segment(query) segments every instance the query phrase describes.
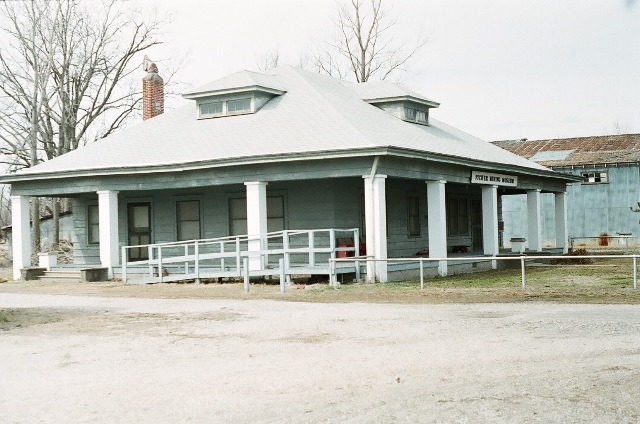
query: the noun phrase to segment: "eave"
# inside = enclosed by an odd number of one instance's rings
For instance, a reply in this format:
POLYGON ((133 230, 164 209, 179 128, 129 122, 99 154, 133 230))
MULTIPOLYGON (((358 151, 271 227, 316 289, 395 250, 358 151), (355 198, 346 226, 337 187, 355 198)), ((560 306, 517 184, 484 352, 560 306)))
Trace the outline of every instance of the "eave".
POLYGON ((435 108, 439 107, 440 103, 426 99, 416 97, 414 96, 407 95, 403 96, 390 97, 374 98, 370 98, 362 99, 366 102, 372 104, 386 103, 397 102, 411 102, 420 104, 431 108, 435 108))
POLYGON ((259 85, 251 85, 249 86, 232 88, 216 90, 211 90, 198 92, 186 93, 182 95, 183 98, 188 99, 194 99, 224 95, 251 92, 261 92, 269 94, 278 95, 282 95, 286 93, 286 91, 278 89, 263 86, 259 85))
POLYGON ((8 184, 27 181, 102 176, 159 173, 181 172, 205 169, 235 166, 241 166, 265 163, 298 161, 303 160, 315 160, 370 156, 392 156, 425 160, 441 163, 480 169, 505 172, 564 180, 568 183, 582 181, 578 177, 549 170, 543 170, 499 163, 463 158, 455 156, 438 154, 390 146, 383 146, 371 148, 292 153, 220 159, 178 164, 151 165, 135 167, 116 167, 91 170, 79 170, 56 172, 47 172, 35 174, 13 175, 0 176, 0 182, 8 184))

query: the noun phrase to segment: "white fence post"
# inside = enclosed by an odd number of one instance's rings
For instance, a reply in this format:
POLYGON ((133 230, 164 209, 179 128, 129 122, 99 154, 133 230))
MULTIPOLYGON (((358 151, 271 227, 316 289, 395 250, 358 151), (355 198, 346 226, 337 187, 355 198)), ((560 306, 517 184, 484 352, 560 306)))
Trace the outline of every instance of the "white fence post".
POLYGON ((283 258, 280 258, 279 261, 280 282, 280 291, 281 293, 285 293, 286 289, 286 279, 285 275, 284 262, 285 262, 283 258))
POLYGON ((162 260, 162 247, 160 246, 158 246, 158 274, 159 282, 163 283, 163 279, 162 260))
POLYGON ((244 258, 243 260, 243 264, 244 284, 244 290, 247 294, 250 290, 250 282, 249 267, 249 263, 248 258, 244 258))
POLYGON ((422 291, 424 288, 424 274, 423 263, 424 261, 421 257, 420 260, 420 287, 422 291))
MULTIPOLYGON (((360 242, 359 229, 354 229, 354 255, 356 258, 360 256, 360 242)), ((355 263, 355 273, 356 281, 360 282, 361 278, 360 271, 360 265, 358 260, 356 260, 355 263)))
POLYGON ((199 244, 197 240, 194 245, 194 253, 195 259, 194 263, 195 281, 198 285, 200 282, 200 277, 199 256, 199 244))
POLYGON ((334 229, 330 229, 332 230, 329 230, 330 239, 331 257, 331 258, 335 259, 336 251, 335 249, 337 248, 336 243, 336 233, 334 229))
POLYGON ((315 241, 315 234, 313 230, 308 231, 308 242, 310 251, 308 256, 309 260, 309 266, 315 266, 315 253, 314 249, 315 241))
POLYGON ((333 287, 337 287, 339 285, 336 273, 336 264, 335 260, 331 259, 330 258, 329 265, 329 273, 330 271, 329 280, 329 285, 333 287))
POLYGON ((284 261, 284 265, 287 282, 291 282, 291 278, 288 272, 290 265, 289 238, 289 234, 287 230, 284 230, 282 234, 283 246, 284 256, 283 254, 284 261))
POLYGON ((526 288, 525 266, 525 257, 523 256, 520 257, 521 267, 521 288, 524 289, 526 288))
POLYGON ((634 255, 633 258, 633 288, 636 289, 637 289, 637 255, 634 255))
POLYGON ((122 268, 122 280, 125 285, 127 282, 127 256, 126 247, 122 247, 121 251, 122 251, 121 257, 122 256, 121 262, 122 268))
POLYGON ((149 245, 151 246, 148 246, 148 265, 149 275, 152 279, 153 277, 153 262, 152 264, 153 258, 153 246, 149 245))
POLYGON ((236 258, 237 272, 239 277, 243 276, 241 269, 242 266, 241 261, 240 241, 240 237, 236 237, 235 241, 236 251, 236 258))
MULTIPOLYGON (((221 269, 222 272, 226 271, 225 270, 225 259, 223 255, 220 259, 221 269)), ((225 253, 224 242, 221 242, 219 243, 220 247, 220 253, 223 254, 225 253)))
POLYGON ((188 244, 185 244, 184 249, 185 260, 184 264, 185 268, 185 278, 187 274, 188 276, 189 271, 189 267, 188 254, 189 250, 188 248, 188 244))

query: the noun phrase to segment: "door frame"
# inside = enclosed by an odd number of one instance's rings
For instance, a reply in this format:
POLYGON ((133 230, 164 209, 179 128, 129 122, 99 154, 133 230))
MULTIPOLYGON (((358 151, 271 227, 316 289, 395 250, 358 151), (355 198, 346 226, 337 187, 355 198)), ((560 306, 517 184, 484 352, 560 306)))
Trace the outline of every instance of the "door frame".
MULTIPOLYGON (((130 226, 132 222, 130 214, 131 208, 137 206, 148 206, 148 215, 149 229, 148 233, 149 237, 149 244, 153 244, 153 212, 152 214, 153 205, 151 201, 132 201, 126 203, 126 235, 127 245, 131 245, 131 231, 130 226)), ((141 258, 132 258, 135 260, 140 260, 149 259, 148 258, 139 257, 141 258)), ((133 251, 130 248, 129 252, 133 251)), ((145 234, 143 233, 137 233, 140 234, 145 234)))

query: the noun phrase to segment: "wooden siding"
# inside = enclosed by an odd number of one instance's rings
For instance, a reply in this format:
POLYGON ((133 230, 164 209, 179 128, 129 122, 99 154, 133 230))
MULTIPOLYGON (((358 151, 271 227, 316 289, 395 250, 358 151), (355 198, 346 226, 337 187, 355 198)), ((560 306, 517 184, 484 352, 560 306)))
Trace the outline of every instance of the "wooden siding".
MULTIPOLYGON (((284 196, 285 229, 362 228, 362 203, 364 184, 362 177, 270 182, 267 187, 268 195, 284 196)), ((180 200, 201 200, 201 232, 203 238, 212 238, 230 235, 228 208, 230 198, 245 197, 244 185, 236 184, 187 190, 168 190, 135 192, 125 191, 119 193, 119 234, 121 246, 127 245, 127 204, 145 202, 151 203, 152 242, 156 243, 177 241, 176 218, 176 202, 180 200)), ((428 247, 427 204, 426 187, 425 181, 388 178, 386 184, 388 232, 388 257, 412 256, 428 247), (407 203, 408 196, 415 196, 419 198, 420 236, 408 236, 407 222, 408 218, 407 203)), ((87 205, 97 204, 97 196, 86 196, 73 199, 76 263, 99 264, 99 245, 87 245, 87 205)), ((470 198, 479 198, 479 187, 470 185, 447 184, 447 192, 470 198)), ((449 238, 449 244, 470 244, 472 239, 468 237, 449 238)))

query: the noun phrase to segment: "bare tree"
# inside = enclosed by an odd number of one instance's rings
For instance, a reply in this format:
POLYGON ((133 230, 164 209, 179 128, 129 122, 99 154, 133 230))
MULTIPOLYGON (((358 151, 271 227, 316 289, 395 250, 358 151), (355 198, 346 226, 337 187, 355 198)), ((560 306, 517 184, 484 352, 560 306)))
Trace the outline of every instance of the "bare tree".
POLYGON ((278 67, 280 58, 279 50, 275 49, 274 50, 270 50, 266 52, 260 57, 259 57, 257 61, 256 66, 259 71, 264 72, 274 68, 278 67))
MULTIPOLYGON (((41 117, 49 76, 51 58, 42 47, 41 38, 51 38, 51 32, 40 27, 39 23, 51 14, 51 4, 45 3, 28 2, 21 5, 19 9, 6 5, 5 10, 8 23, 3 31, 14 41, 13 48, 9 52, 0 50, 0 92, 4 94, 7 105, 0 113, 0 139, 7 148, 1 152, 11 154, 10 164, 13 168, 34 166, 39 162, 38 145, 41 117)), ((39 223, 40 211, 40 199, 34 198, 31 205, 31 218, 34 223, 39 223)), ((40 246, 40 227, 34 224, 32 237, 33 251, 38 253, 40 246)))
MULTIPOLYGON (((43 160, 48 160, 73 150, 86 143, 105 137, 122 127, 140 108, 141 99, 140 86, 132 81, 133 72, 138 71, 142 53, 158 43, 156 35, 160 25, 157 20, 145 21, 129 13, 122 13, 116 0, 88 3, 75 0, 36 0, 29 2, 5 2, 4 10, 8 23, 3 29, 7 42, 0 49, 0 151, 4 156, 3 161, 13 170, 34 165, 43 160), (31 28, 28 33, 22 28, 31 28)), ((59 201, 52 201, 52 212, 56 222, 59 215, 59 201)), ((34 224, 34 246, 39 247, 40 241, 34 224)))
POLYGON ((347 3, 339 8, 336 19, 338 34, 336 41, 328 43, 322 51, 316 55, 315 66, 319 72, 325 73, 342 78, 351 74, 357 82, 366 82, 372 78, 385 79, 402 69, 426 43, 426 39, 420 40, 408 48, 403 48, 394 41, 396 22, 387 17, 383 0, 347 0, 347 3))

